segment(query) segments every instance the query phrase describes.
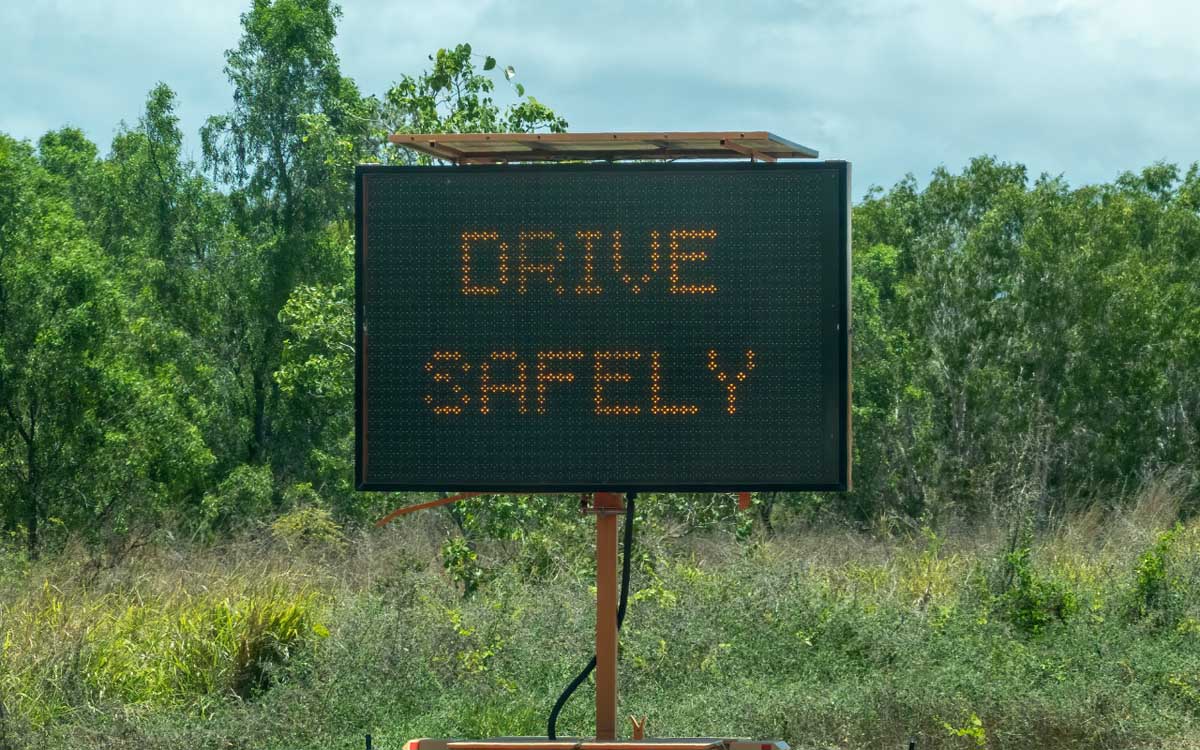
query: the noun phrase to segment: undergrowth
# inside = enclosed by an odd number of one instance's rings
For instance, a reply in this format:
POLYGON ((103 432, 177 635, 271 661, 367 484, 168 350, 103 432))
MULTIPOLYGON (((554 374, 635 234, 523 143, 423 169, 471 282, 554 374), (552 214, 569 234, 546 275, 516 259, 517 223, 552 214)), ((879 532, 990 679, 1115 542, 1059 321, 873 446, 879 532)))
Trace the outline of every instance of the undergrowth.
MULTIPOLYGON (((628 616, 622 638, 622 714, 649 715, 649 732, 658 736, 748 736, 786 740, 795 748, 903 748, 912 737, 920 748, 1200 748, 1200 523, 1121 516, 1102 523, 1081 518, 1010 549, 1001 533, 929 531, 881 540, 845 530, 778 526, 772 537, 730 525, 680 537, 664 524, 642 518, 628 616)), ((79 553, 0 575, 0 748, 357 748, 369 732, 378 748, 397 748, 412 737, 544 734, 545 716, 561 688, 590 653, 593 622, 588 535, 567 531, 557 544, 552 538, 459 540, 447 516, 429 515, 381 533, 284 534, 220 547, 158 548, 97 574, 79 553)), ((585 685, 559 719, 562 734, 588 735, 593 697, 585 685)))

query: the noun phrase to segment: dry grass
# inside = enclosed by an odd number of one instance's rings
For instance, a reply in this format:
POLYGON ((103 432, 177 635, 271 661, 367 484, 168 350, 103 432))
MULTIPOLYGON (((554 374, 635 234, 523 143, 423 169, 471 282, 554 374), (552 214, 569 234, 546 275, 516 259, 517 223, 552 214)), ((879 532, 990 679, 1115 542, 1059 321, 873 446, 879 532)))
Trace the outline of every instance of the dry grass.
MULTIPOLYGON (((924 748, 1047 747, 1196 747, 1200 697, 1200 520, 1176 525, 1176 495, 1191 479, 1182 473, 1162 476, 1125 510, 1083 513, 1032 539, 1025 557, 1007 558, 1009 533, 996 527, 939 533, 920 528, 882 537, 779 520, 775 536, 737 534, 733 525, 682 538, 649 519, 642 522, 623 660, 626 709, 650 714, 656 732, 682 734, 702 732, 781 736, 801 748, 900 746, 913 733, 924 748)), ((588 648, 590 533, 584 525, 560 539, 479 542, 483 585, 468 598, 442 564, 439 542, 454 530, 441 514, 426 514, 385 529, 338 534, 336 545, 296 545, 265 537, 216 547, 157 545, 98 573, 83 550, 0 577, 0 664, 0 748, 38 747, 41 740, 100 747, 355 747, 361 731, 373 730, 383 748, 412 736, 540 733, 546 707, 588 648), (529 547, 541 544, 557 562, 530 572, 529 547)), ((588 697, 582 693, 563 716, 564 726, 586 732, 588 697)))

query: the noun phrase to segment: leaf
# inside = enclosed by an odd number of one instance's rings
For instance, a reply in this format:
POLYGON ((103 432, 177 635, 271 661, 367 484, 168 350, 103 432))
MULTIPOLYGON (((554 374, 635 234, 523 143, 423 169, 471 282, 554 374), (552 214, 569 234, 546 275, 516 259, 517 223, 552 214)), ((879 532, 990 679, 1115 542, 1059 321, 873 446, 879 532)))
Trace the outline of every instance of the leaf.
POLYGON ((514 67, 511 65, 507 65, 504 70, 504 73, 506 80, 512 80, 516 75, 514 67))
POLYGON ((518 96, 524 96, 525 92, 524 86, 519 82, 515 84, 515 85, 518 96))
POLYGON ((483 68, 484 71, 488 71, 494 69, 497 65, 495 58, 491 56, 487 56, 484 63, 483 68))

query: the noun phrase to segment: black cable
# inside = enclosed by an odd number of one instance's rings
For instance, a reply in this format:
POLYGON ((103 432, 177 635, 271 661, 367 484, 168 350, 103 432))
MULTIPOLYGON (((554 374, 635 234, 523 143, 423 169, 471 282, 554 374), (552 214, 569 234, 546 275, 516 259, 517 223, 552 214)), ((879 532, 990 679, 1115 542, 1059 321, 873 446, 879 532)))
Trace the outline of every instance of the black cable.
MULTIPOLYGON (((636 493, 626 493, 625 523, 624 528, 622 574, 617 615, 617 629, 620 630, 626 613, 631 569, 635 503, 636 493)), ((556 725, 559 714, 571 696, 588 677, 596 667, 596 657, 594 653, 589 662, 560 695, 549 716, 547 736, 549 740, 556 740, 556 725)))

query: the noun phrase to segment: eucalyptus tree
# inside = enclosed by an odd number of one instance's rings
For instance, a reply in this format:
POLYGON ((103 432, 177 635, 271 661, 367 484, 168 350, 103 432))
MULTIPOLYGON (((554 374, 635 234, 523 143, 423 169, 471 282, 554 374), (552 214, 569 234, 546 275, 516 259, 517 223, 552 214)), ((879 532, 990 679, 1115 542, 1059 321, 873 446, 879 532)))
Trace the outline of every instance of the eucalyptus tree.
POLYGON ((9 531, 23 531, 29 556, 38 556, 46 523, 69 529, 112 528, 128 524, 132 516, 160 506, 170 494, 169 488, 209 460, 202 441, 173 407, 170 392, 146 377, 128 343, 130 319, 117 268, 76 215, 78 185, 94 167, 94 149, 71 130, 44 139, 44 164, 29 144, 0 135, 0 470, 7 478, 0 486, 0 506, 9 531))
POLYGON ((510 64, 499 70, 495 57, 478 55, 467 42, 449 49, 443 48, 428 56, 432 67, 417 76, 405 74, 389 89, 378 103, 378 127, 376 133, 381 161, 397 163, 428 163, 429 158, 388 145, 386 135, 393 133, 447 133, 565 131, 569 123, 550 108, 526 92, 523 84, 516 80, 516 71, 510 64), (508 103, 501 105, 497 99, 497 75, 502 75, 509 87, 508 103))
POLYGON ((1030 181, 1023 167, 979 157, 959 175, 939 169, 923 191, 909 178, 887 192, 875 191, 855 211, 856 412, 860 449, 858 509, 861 517, 890 512, 915 517, 952 513, 979 518, 1004 507, 1016 507, 1036 520, 1096 501, 1107 502, 1167 467, 1196 465, 1200 457, 1200 345, 1200 171, 1159 164, 1107 184, 1071 188, 1064 179, 1046 176, 1030 181))
POLYGON ((234 406, 243 394, 238 383, 235 345, 230 339, 229 322, 240 301, 233 295, 236 261, 245 243, 232 224, 229 201, 182 153, 183 139, 175 112, 175 93, 163 83, 150 90, 144 112, 133 127, 121 126, 107 157, 98 164, 90 180, 89 225, 94 237, 114 263, 114 277, 126 300, 128 331, 121 341, 128 360, 154 390, 162 410, 187 424, 181 431, 201 435, 210 455, 194 472, 177 474, 169 504, 185 515, 187 501, 198 501, 204 489, 215 479, 211 469, 225 470, 245 457, 233 449, 244 431, 245 419, 234 406))
POLYGON ((39 164, 31 145, 0 135, 0 426, 0 463, 7 477, 0 487, 8 529, 23 528, 30 557, 37 557, 43 523, 55 509, 55 500, 71 491, 70 485, 97 440, 97 408, 102 389, 103 365, 95 344, 107 337, 119 318, 117 303, 101 253, 75 215, 70 201, 52 175, 39 164))
MULTIPOLYGON (((353 296, 352 267, 353 239, 347 211, 342 222, 329 225, 323 235, 334 279, 298 284, 278 318, 287 332, 275 380, 285 397, 277 418, 290 434, 307 436, 305 444, 292 443, 288 462, 293 478, 312 485, 319 495, 330 500, 343 516, 362 517, 378 500, 352 492, 353 403, 353 296)), ((568 123, 544 104, 527 95, 511 66, 499 67, 493 57, 477 55, 466 43, 431 54, 432 68, 417 75, 405 75, 379 100, 367 100, 372 112, 371 154, 361 157, 395 163, 412 163, 422 161, 387 144, 386 135, 395 132, 526 132, 538 130, 563 131, 568 123), (501 82, 504 99, 497 92, 497 84, 501 82)), ((330 146, 323 150, 333 158, 347 159, 355 150, 330 146)), ((347 174, 353 165, 342 161, 347 174)))
POLYGON ((339 10, 327 0, 256 0, 242 18, 243 34, 238 46, 226 53, 226 73, 234 88, 232 111, 209 118, 201 133, 204 159, 217 181, 230 189, 234 224, 246 239, 232 282, 239 284, 231 334, 239 348, 236 358, 248 399, 249 429, 244 441, 246 459, 265 463, 276 435, 270 420, 278 404, 278 390, 272 376, 279 363, 284 331, 278 316, 294 289, 301 284, 333 281, 330 254, 341 250, 325 241, 328 224, 347 218, 352 194, 351 167, 367 147, 372 107, 361 97, 353 81, 342 75, 333 43, 339 10))

